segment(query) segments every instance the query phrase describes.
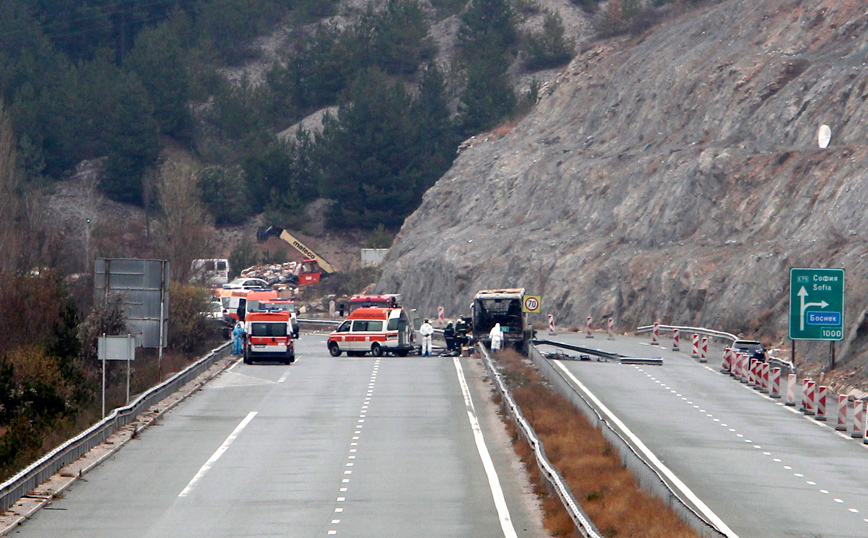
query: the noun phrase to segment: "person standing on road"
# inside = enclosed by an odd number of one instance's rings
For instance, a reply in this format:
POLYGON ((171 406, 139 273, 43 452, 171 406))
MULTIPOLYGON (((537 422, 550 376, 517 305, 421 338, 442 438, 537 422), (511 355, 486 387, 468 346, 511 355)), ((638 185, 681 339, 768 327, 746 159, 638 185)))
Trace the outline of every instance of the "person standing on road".
POLYGON ((422 349, 421 356, 431 356, 432 336, 434 332, 434 327, 430 324, 428 319, 425 319, 424 323, 420 327, 419 331, 422 336, 422 349))
POLYGON ((233 342, 233 355, 241 355, 242 351, 242 347, 244 331, 242 324, 238 322, 232 332, 233 342))
POLYGON ((491 330, 489 335, 491 340, 491 349, 492 353, 493 353, 501 349, 503 341, 503 333, 500 324, 496 323, 494 327, 491 330))
POLYGON ((451 352, 455 350, 455 340, 456 342, 455 334, 455 330, 453 326, 452 322, 449 322, 444 330, 444 340, 445 338, 447 352, 451 352))

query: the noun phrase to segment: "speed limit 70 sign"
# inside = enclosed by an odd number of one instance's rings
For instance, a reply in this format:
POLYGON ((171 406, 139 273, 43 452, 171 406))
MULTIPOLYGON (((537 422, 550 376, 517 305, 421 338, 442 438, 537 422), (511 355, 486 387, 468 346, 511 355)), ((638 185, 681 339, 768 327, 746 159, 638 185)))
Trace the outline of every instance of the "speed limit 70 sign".
POLYGON ((541 312, 541 296, 525 295, 522 302, 522 311, 526 313, 537 313, 541 312))

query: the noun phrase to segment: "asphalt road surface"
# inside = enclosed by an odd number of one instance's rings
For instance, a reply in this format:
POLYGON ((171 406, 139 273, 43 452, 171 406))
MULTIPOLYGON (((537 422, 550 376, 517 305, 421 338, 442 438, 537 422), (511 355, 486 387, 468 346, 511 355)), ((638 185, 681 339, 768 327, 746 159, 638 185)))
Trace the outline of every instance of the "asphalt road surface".
POLYGON ((15 536, 82 538, 119 537, 132 538, 307 537, 332 536, 385 537, 432 536, 459 537, 542 536, 539 513, 489 400, 490 393, 480 366, 475 359, 396 357, 333 358, 328 355, 323 334, 304 335, 297 343, 297 362, 290 366, 273 364, 235 365, 142 434, 16 531, 15 536))
MULTIPOLYGON (((619 336, 613 342, 598 334, 592 341, 581 334, 566 334, 546 338, 638 357, 663 357, 664 366, 622 365, 615 362, 560 361, 563 365, 636 435, 731 531, 731 535, 743 538, 788 537, 826 538, 868 536, 868 446, 834 430, 834 408, 831 413, 831 427, 806 417, 719 372, 721 351, 711 354, 707 366, 690 357, 689 351, 678 353, 669 350, 670 343, 663 339, 661 347, 651 347, 648 339, 619 336)), ((542 351, 553 351, 543 345, 542 351)))

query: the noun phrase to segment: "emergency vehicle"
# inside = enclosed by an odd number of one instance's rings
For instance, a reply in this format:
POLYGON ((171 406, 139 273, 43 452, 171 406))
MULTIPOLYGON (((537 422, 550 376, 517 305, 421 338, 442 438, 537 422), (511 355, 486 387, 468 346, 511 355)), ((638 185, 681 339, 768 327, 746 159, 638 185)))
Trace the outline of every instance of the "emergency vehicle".
POLYGON ((346 350, 347 356, 362 356, 369 352, 378 357, 389 351, 402 358, 415 350, 415 331, 406 311, 402 308, 389 308, 363 307, 355 310, 329 337, 327 346, 331 355, 336 357, 346 350))
POLYGON ((266 292, 250 292, 247 297, 246 304, 246 309, 247 313, 258 311, 284 311, 289 312, 290 316, 291 331, 292 337, 297 339, 299 336, 299 325, 297 320, 296 309, 294 299, 290 298, 280 298, 277 291, 268 291, 266 292))
POLYGON ((228 324, 233 324, 239 320, 238 311, 239 307, 246 311, 246 301, 250 291, 245 289, 231 289, 221 288, 216 290, 215 296, 218 297, 222 305, 223 318, 228 324))
POLYGON ((258 360, 276 360, 288 364, 295 361, 294 346, 291 335, 291 326, 290 313, 285 311, 258 311, 247 313, 244 325, 246 334, 243 350, 243 360, 246 365, 258 360))
POLYGON ((349 303, 349 314, 359 308, 366 307, 395 308, 399 307, 399 303, 401 300, 401 294, 382 294, 378 295, 355 295, 350 298, 349 303))

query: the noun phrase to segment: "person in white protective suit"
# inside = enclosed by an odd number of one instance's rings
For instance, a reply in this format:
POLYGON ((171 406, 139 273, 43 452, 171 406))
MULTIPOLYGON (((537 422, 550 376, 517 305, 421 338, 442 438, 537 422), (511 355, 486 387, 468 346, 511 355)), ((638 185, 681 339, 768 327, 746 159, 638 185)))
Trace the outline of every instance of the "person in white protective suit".
POLYGON ((419 331, 422 336, 422 347, 421 356, 431 356, 432 338, 433 332, 434 334, 434 329, 427 318, 421 326, 420 325, 419 331))
POLYGON ((492 353, 493 353, 501 349, 503 342, 503 333, 501 329, 501 325, 497 322, 490 332, 491 348, 492 353))

